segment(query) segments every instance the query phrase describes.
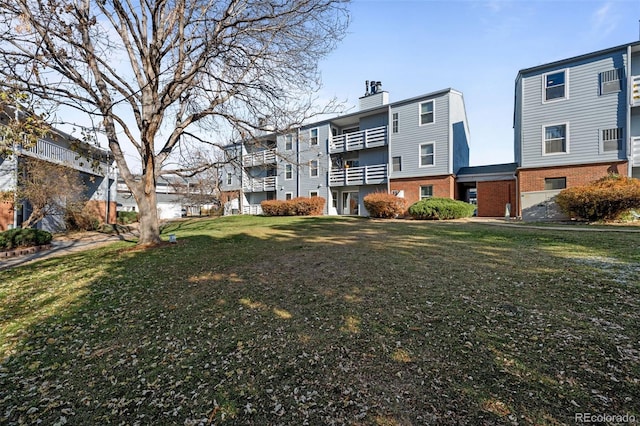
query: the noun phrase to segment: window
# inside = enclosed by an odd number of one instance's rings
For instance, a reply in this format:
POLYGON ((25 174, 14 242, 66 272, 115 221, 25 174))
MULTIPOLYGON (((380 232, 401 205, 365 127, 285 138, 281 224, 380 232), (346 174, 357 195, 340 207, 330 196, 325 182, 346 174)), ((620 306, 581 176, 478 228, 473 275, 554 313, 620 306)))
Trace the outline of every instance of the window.
POLYGON ((233 181, 233 176, 232 174, 228 172, 227 175, 227 180, 226 184, 228 185, 232 185, 233 181))
POLYGON ((293 197, 293 193, 291 192, 286 192, 285 195, 285 200, 291 200, 293 197))
POLYGON ((393 134, 398 133, 398 113, 393 113, 392 118, 392 132, 395 133, 393 134))
POLYGON ((433 185, 427 185, 425 186, 421 186, 420 189, 420 200, 433 197, 433 185))
POLYGON ((313 145, 318 145, 319 141, 318 136, 318 129, 316 128, 310 130, 310 144, 313 145))
POLYGON ((613 93, 621 92, 622 69, 620 68, 613 69, 599 73, 600 93, 602 95, 613 93))
POLYGON ((426 102, 420 103, 420 125, 430 124, 434 122, 434 101, 430 101, 426 102))
POLYGON ((435 164, 434 147, 434 143, 426 143, 420 145, 419 150, 419 167, 432 166, 435 164))
POLYGON ((568 125, 566 124, 560 124, 558 125, 544 126, 544 133, 543 137, 544 139, 543 154, 548 154, 567 153, 568 151, 567 131, 568 125))
POLYGON ((338 199, 338 193, 337 191, 333 191, 332 194, 332 207, 337 209, 338 199))
POLYGON ((622 128, 614 128, 610 129, 604 129, 601 131, 602 149, 603 152, 618 151, 622 150, 622 128))
POLYGON ((566 187, 566 177, 562 177, 560 178, 545 178, 545 190, 556 190, 565 189, 566 187))
POLYGON ((318 166, 318 160, 311 160, 309 163, 310 173, 310 177, 318 177, 319 173, 318 166))
POLYGON ((566 75, 566 71, 562 71, 553 73, 545 74, 543 79, 544 83, 544 101, 561 100, 567 98, 566 93, 566 84, 565 80, 566 75))
POLYGON ((319 196, 319 192, 317 191, 310 191, 309 194, 310 197, 317 197, 319 196))
POLYGON ((292 150, 293 148, 293 136, 292 134, 288 134, 286 135, 285 136, 285 150, 292 150))
POLYGON ((285 180, 292 180, 293 168, 292 164, 286 164, 285 167, 285 180))
POLYGON ((401 157, 399 156, 395 156, 397 157, 392 157, 392 171, 400 171, 402 170, 401 163, 401 157))

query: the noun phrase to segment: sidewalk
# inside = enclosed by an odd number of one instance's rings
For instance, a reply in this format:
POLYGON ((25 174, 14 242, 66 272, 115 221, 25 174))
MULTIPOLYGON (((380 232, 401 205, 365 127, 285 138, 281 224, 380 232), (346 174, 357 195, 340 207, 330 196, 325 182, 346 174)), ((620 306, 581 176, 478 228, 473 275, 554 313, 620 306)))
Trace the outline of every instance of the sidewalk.
POLYGON ((8 269, 14 267, 23 265, 38 260, 66 255, 71 253, 99 247, 108 244, 120 241, 129 241, 134 242, 138 237, 137 231, 117 234, 108 234, 96 232, 82 232, 66 235, 54 236, 50 249, 39 251, 34 253, 0 259, 0 270, 8 269))

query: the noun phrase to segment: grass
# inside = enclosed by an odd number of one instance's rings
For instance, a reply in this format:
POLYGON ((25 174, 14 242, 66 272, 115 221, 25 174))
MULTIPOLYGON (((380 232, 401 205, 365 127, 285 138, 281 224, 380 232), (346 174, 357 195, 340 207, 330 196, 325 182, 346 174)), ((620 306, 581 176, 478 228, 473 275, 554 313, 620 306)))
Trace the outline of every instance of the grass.
POLYGON ((397 425, 428 424, 573 424, 577 413, 629 414, 640 418, 640 240, 638 233, 579 232, 487 226, 482 224, 371 220, 328 217, 302 218, 231 217, 214 220, 186 220, 169 226, 162 232, 177 234, 178 244, 141 252, 126 242, 0 272, 0 424, 239 424, 243 425, 312 424, 397 425))

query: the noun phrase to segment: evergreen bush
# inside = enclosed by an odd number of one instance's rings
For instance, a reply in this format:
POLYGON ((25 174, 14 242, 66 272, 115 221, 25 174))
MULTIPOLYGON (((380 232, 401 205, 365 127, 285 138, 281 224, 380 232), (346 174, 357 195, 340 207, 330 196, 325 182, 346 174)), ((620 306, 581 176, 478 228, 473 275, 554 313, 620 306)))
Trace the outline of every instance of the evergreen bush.
POLYGON ((408 210, 409 214, 415 219, 432 220, 443 220, 463 218, 472 216, 475 210, 475 205, 461 201, 444 198, 434 197, 421 200, 411 205, 408 210))

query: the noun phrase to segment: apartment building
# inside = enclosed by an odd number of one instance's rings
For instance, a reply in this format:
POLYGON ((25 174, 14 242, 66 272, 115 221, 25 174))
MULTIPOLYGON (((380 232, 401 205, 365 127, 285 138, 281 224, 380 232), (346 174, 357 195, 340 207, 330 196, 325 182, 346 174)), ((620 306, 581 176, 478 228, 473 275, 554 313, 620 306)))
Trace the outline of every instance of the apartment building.
POLYGON ((582 185, 612 173, 640 178, 640 41, 521 70, 518 74, 515 83, 514 125, 514 151, 517 164, 519 214, 526 220, 542 220, 562 217, 553 202, 553 197, 565 188, 582 185))
POLYGON ((407 199, 410 204, 422 198, 434 196, 457 198, 455 175, 460 168, 469 166, 469 133, 462 93, 452 89, 447 89, 391 103, 388 92, 382 90, 381 82, 367 82, 365 95, 359 99, 359 111, 306 125, 281 134, 266 135, 251 141, 227 147, 227 156, 230 161, 222 175, 222 190, 229 195, 227 212, 261 213, 260 202, 269 199, 287 199, 303 196, 321 196, 327 200, 324 214, 367 215, 362 199, 371 192, 392 192, 407 199))
MULTIPOLYGON (((39 139, 35 145, 27 148, 16 146, 12 154, 5 157, 0 157, 0 191, 13 191, 19 183, 18 174, 21 169, 20 165, 27 158, 59 164, 79 172, 82 181, 86 189, 84 195, 88 200, 87 206, 95 216, 108 223, 115 223, 116 217, 116 191, 115 184, 117 172, 113 163, 113 159, 108 151, 96 146, 85 143, 63 132, 52 128, 46 137, 39 139)), ((29 203, 0 202, 0 231, 21 226, 31 213, 29 203)), ((57 233, 65 228, 63 213, 49 215, 36 224, 37 228, 57 233)), ((3 116, 0 120, 0 125, 7 118, 3 116)))

